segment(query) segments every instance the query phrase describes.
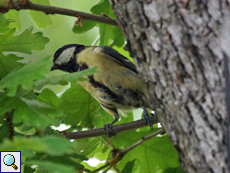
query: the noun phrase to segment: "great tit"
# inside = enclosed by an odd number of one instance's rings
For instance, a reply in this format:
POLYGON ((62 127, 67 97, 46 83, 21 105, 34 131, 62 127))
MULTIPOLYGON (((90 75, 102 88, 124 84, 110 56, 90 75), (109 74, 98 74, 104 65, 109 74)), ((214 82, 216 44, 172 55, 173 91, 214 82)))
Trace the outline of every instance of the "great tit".
POLYGON ((125 112, 130 111, 136 108, 144 108, 144 118, 147 123, 151 126, 149 116, 146 107, 147 107, 146 102, 148 95, 147 90, 145 85, 138 75, 136 67, 129 59, 119 53, 115 50, 107 46, 87 46, 76 44, 70 44, 62 47, 57 50, 54 55, 53 60, 53 65, 52 70, 59 69, 71 73, 84 70, 90 68, 97 66, 97 72, 92 75, 87 77, 89 79, 85 81, 78 81, 78 83, 98 101, 103 109, 114 117, 113 122, 104 126, 108 134, 110 129, 112 129, 112 125, 119 120, 118 110, 125 111, 125 112))

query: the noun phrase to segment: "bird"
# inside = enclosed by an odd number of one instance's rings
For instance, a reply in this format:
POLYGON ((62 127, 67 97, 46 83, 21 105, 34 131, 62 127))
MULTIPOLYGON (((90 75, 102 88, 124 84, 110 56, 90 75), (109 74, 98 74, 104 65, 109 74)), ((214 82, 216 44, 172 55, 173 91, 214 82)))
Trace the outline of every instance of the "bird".
POLYGON ((58 49, 55 53, 53 57, 53 66, 50 70, 54 70, 58 69, 70 73, 76 72, 91 68, 97 66, 97 72, 87 77, 88 80, 78 81, 79 84, 98 101, 102 108, 108 113, 114 117, 114 120, 110 123, 105 125, 105 129, 107 133, 111 133, 110 137, 111 135, 112 137, 115 133, 112 128, 114 123, 118 121, 120 117, 118 112, 120 110, 124 112, 129 112, 137 108, 144 108, 143 116, 146 123, 152 128, 151 120, 147 111, 147 107, 148 91, 144 83, 139 76, 136 66, 127 58, 114 49, 108 46, 87 46, 79 44, 68 44, 58 49))

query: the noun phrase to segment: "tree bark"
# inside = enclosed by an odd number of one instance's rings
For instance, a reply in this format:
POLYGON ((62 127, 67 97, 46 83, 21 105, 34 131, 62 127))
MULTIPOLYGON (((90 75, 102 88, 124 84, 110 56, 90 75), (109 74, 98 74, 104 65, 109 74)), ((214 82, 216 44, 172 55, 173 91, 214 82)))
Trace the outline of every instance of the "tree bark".
POLYGON ((154 0, 145 0, 141 1, 133 0, 110 0, 113 9, 117 18, 119 25, 123 32, 127 41, 127 48, 138 66, 138 70, 149 89, 150 98, 149 102, 156 113, 160 121, 178 152, 182 166, 185 172, 195 172, 214 173, 229 172, 227 165, 228 160, 227 156, 227 127, 228 123, 226 106, 226 87, 224 70, 225 64, 229 62, 230 54, 230 10, 228 1, 220 0, 176 0, 172 1, 154 0))

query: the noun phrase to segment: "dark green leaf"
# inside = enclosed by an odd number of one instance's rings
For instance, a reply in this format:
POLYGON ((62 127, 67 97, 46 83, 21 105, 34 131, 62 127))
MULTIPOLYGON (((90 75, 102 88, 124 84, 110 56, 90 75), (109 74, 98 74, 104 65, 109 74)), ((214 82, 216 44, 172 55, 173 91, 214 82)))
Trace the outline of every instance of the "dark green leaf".
POLYGON ((2 115, 9 111, 13 109, 17 100, 17 99, 13 97, 14 98, 8 97, 4 94, 2 93, 0 93, 0 106, 1 104, 0 109, 0 115, 2 115))
POLYGON ((15 99, 14 106, 15 111, 14 112, 13 123, 19 123, 23 122, 23 128, 28 127, 35 127, 39 129, 43 129, 47 126, 50 125, 54 125, 56 126, 60 125, 62 119, 62 115, 63 115, 61 111, 47 104, 40 102, 36 100, 32 100, 21 97, 22 98, 13 98, 11 99, 15 99))
POLYGON ((87 139, 82 139, 76 140, 73 142, 76 147, 75 152, 77 153, 81 153, 81 154, 86 156, 89 157, 93 157, 92 153, 94 153, 97 149, 100 143, 101 143, 101 139, 99 138, 85 138, 87 139))
POLYGON ((10 71, 19 66, 22 66, 22 63, 17 62, 22 59, 24 59, 13 54, 9 54, 5 56, 4 55, 0 53, 0 79, 8 74, 10 71))
POLYGON ((7 97, 6 95, 2 94, 1 93, 0 102, 1 106, 0 107, 0 115, 2 115, 7 112, 13 110, 14 110, 13 123, 17 124, 22 123, 19 127, 22 131, 31 129, 32 127, 36 128, 35 127, 43 129, 48 125, 54 125, 58 126, 61 122, 62 118, 62 112, 54 107, 51 106, 47 104, 39 102, 36 100, 29 99, 21 97, 7 97))
POLYGON ((126 173, 130 172, 131 173, 133 169, 135 160, 131 161, 128 161, 125 166, 122 170, 121 173, 126 173))
POLYGON ((168 168, 162 173, 184 173, 183 168, 182 170, 181 166, 180 166, 176 168, 168 168))
POLYGON ((5 121, 1 124, 0 129, 0 142, 2 142, 4 138, 5 138, 5 139, 9 137, 10 133, 9 132, 8 123, 5 121))
POLYGON ((79 85, 77 84, 72 84, 71 88, 66 91, 61 97, 62 101, 60 105, 61 110, 66 113, 66 117, 65 122, 67 124, 78 124, 83 127, 87 127, 92 128, 92 123, 91 125, 92 118, 96 115, 97 109, 99 105, 95 99, 79 85))
POLYGON ((32 86, 34 80, 44 78, 44 74, 50 71, 51 65, 50 58, 48 57, 44 58, 41 58, 33 61, 20 68, 17 68, 12 71, 0 81, 0 92, 5 92, 6 89, 8 96, 13 96, 16 94, 17 88, 20 84, 24 89, 29 90, 33 87, 32 86))
POLYGON ((28 166, 29 165, 24 165, 24 173, 34 173, 35 171, 36 170, 32 169, 30 165, 28 166))

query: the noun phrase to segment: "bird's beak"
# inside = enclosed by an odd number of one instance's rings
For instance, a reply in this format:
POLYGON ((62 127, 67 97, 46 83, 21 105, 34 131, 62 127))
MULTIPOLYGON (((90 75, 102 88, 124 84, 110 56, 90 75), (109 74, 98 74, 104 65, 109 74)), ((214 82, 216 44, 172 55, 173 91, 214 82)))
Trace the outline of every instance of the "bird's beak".
POLYGON ((54 64, 52 68, 51 67, 51 71, 58 69, 59 69, 57 65, 54 64))

